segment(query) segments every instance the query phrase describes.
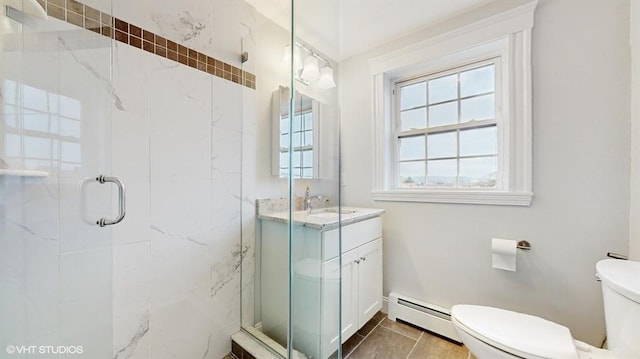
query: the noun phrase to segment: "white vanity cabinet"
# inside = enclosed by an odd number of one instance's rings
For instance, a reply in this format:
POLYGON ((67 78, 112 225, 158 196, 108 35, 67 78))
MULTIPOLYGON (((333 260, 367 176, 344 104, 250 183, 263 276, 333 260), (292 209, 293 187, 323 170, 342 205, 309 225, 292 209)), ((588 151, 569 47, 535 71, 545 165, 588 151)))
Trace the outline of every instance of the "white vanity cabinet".
POLYGON ((342 339, 343 343, 368 321, 379 311, 382 305, 382 239, 378 238, 357 248, 350 250, 342 255, 342 339))
POLYGON ((343 343, 372 318, 382 308, 382 242, 380 226, 380 217, 362 223, 362 225, 369 227, 372 231, 361 237, 350 231, 346 231, 347 227, 343 228, 343 233, 342 267, 342 337, 343 343))
MULTIPOLYGON (((293 347, 308 357, 325 359, 338 349, 338 322, 340 306, 342 304, 342 343, 346 340, 368 321, 382 307, 382 258, 381 217, 376 217, 355 221, 342 226, 342 246, 339 240, 339 229, 335 225, 316 228, 309 226, 294 225, 291 253, 293 266, 292 283, 293 347), (340 290, 342 295, 338 301, 340 290), (342 276, 340 281, 340 268, 342 276)), ((264 333, 284 345, 286 340, 287 297, 287 224, 263 219, 261 223, 262 249, 262 268, 261 305, 262 327, 264 333)))

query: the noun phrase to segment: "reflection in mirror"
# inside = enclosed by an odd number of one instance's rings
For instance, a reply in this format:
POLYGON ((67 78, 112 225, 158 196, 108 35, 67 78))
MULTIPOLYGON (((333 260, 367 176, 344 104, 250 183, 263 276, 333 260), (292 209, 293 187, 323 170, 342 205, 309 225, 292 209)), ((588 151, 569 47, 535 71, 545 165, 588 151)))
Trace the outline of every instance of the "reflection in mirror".
POLYGON ((272 108, 273 112, 272 129, 273 134, 272 165, 272 175, 282 177, 287 177, 289 173, 289 157, 291 156, 292 177, 308 179, 319 177, 318 155, 319 151, 318 144, 320 107, 318 101, 296 91, 295 96, 293 117, 289 117, 289 88, 281 87, 273 93, 272 108))

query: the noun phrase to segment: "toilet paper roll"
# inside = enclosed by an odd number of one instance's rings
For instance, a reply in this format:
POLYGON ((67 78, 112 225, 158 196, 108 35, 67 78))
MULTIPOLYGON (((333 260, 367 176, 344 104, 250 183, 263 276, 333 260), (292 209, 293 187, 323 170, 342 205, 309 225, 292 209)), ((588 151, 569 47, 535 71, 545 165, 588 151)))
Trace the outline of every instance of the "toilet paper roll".
POLYGON ((517 245, 517 241, 515 240, 492 238, 492 267, 495 268, 510 271, 516 271, 516 263, 517 245))

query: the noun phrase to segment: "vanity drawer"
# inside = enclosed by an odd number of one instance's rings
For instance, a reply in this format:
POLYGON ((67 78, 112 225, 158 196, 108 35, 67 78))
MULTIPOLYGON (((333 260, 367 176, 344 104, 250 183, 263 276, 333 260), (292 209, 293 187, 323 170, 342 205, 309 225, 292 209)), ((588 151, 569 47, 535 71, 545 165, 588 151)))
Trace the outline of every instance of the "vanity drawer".
MULTIPOLYGON (((380 216, 347 225, 342 228, 342 253, 346 252, 378 238, 382 237, 381 220, 380 216)), ((339 255, 339 229, 336 228, 328 231, 322 232, 322 260, 329 260, 339 255)))

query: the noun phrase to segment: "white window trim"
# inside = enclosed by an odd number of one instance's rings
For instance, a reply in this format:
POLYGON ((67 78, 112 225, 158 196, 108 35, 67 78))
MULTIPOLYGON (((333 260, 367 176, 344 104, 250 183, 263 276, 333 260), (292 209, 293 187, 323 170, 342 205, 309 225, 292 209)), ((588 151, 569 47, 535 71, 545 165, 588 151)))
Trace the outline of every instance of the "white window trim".
POLYGON ((529 206, 533 197, 532 182, 531 33, 537 0, 525 4, 436 36, 424 41, 371 60, 370 71, 373 78, 373 115, 374 126, 373 199, 378 201, 424 202, 529 206), (392 166, 396 166, 391 155, 394 147, 392 120, 393 105, 391 92, 397 79, 441 70, 477 60, 482 60, 492 56, 500 56, 502 60, 502 86, 510 91, 503 91, 503 107, 500 114, 508 119, 501 123, 499 136, 504 136, 501 142, 506 147, 501 149, 502 162, 498 164, 506 169, 502 190, 490 189, 395 189, 392 166))

